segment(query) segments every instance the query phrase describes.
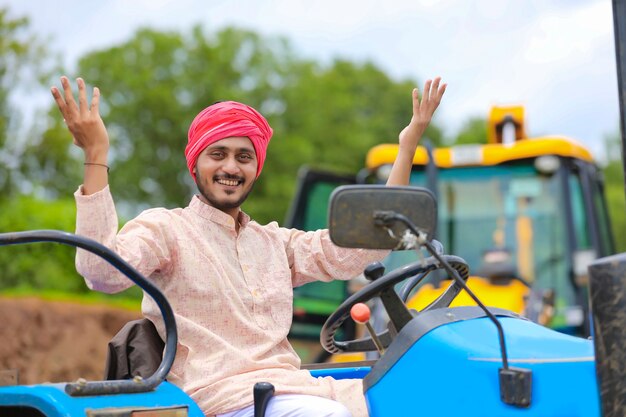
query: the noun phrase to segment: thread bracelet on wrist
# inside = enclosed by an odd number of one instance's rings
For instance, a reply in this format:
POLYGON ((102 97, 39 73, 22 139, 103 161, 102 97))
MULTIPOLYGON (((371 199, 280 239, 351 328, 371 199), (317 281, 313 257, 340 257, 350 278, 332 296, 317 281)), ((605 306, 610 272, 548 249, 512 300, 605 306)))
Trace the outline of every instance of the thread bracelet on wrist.
POLYGON ((107 169, 107 173, 109 173, 110 169, 110 167, 108 165, 99 163, 85 162, 84 165, 92 165, 104 167, 107 169))

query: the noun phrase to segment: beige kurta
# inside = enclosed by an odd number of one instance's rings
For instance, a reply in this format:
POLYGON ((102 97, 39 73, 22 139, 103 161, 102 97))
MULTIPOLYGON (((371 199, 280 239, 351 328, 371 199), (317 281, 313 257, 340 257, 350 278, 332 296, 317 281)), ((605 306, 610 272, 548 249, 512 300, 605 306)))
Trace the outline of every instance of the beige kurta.
MULTIPOLYGON (((260 380, 274 384, 277 393, 309 394, 340 400, 350 408, 355 417, 367 415, 360 380, 336 381, 330 378, 314 378, 305 370, 300 370, 300 360, 287 340, 292 318, 293 287, 315 280, 348 279, 359 274, 368 263, 382 258, 386 252, 342 249, 332 244, 326 231, 305 232, 279 227, 275 222, 262 226, 240 213, 240 231, 236 232, 233 218, 194 197, 188 207, 170 210, 161 208, 147 210, 128 223, 118 232, 118 219, 109 187, 90 196, 83 196, 80 188, 75 195, 78 210, 76 233, 97 240, 116 252, 164 291, 175 312, 179 338, 176 358, 168 379, 189 394, 208 416, 239 409, 252 403, 252 386, 260 380)), ((91 289, 110 293, 120 292, 133 283, 101 259, 82 250, 77 250, 76 267, 91 289)), ((148 296, 142 302, 143 314, 154 322, 163 337, 164 332, 158 308, 148 296)))

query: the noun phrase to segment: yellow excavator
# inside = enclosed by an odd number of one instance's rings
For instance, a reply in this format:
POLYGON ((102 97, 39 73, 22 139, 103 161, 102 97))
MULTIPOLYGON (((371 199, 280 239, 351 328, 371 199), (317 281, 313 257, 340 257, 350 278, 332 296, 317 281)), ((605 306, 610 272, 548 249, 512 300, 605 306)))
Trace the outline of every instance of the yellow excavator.
MULTIPOLYGON (((446 253, 453 253, 468 261, 472 275, 467 283, 487 306, 499 307, 519 313, 537 322, 565 333, 586 336, 589 332, 587 265, 593 260, 613 253, 613 241, 604 197, 602 172, 595 163, 589 150, 575 140, 561 136, 527 137, 523 106, 492 107, 488 120, 487 144, 463 145, 433 149, 428 146, 419 146, 414 158, 410 184, 429 188, 438 199, 438 222, 435 239, 442 243, 446 253)), ((340 185, 359 183, 384 183, 398 150, 396 144, 381 144, 369 150, 363 170, 356 175, 340 175, 303 168, 300 173, 298 190, 286 222, 287 226, 310 230, 326 227, 328 200, 333 190, 340 185)), ((317 331, 327 316, 352 291, 345 282, 329 284, 311 283, 295 290, 293 340, 316 339, 317 331)), ((449 282, 447 276, 431 275, 402 289, 410 307, 420 310, 437 297, 449 282)), ((420 257, 416 252, 392 252, 383 262, 388 271, 420 257)), ((471 298, 463 291, 451 305, 473 305, 471 298)), ((345 333, 353 333, 354 329, 347 328, 345 333)))

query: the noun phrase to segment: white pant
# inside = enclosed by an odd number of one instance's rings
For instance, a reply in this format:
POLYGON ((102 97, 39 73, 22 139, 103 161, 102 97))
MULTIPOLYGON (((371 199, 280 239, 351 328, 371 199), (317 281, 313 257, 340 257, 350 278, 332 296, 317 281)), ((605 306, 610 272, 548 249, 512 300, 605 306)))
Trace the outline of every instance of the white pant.
MULTIPOLYGON (((290 394, 275 395, 270 399, 265 413, 266 417, 352 417, 348 409, 342 404, 336 401, 321 397, 308 395, 290 394)), ((245 408, 239 410, 218 415, 217 417, 254 417, 254 404, 245 408)))

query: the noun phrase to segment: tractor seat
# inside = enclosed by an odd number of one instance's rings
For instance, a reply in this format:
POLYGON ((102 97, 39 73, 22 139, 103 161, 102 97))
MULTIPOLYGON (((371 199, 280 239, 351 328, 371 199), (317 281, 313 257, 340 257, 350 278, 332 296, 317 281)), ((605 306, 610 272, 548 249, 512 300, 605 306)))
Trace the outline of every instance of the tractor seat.
MULTIPOLYGON (((144 318, 127 322, 118 333, 109 341, 108 345, 104 379, 109 380, 131 379, 138 375, 145 379, 155 373, 161 362, 165 344, 159 335, 154 324, 149 320, 144 318)), ((272 384, 265 382, 260 382, 255 384, 253 388, 254 408, 254 417, 263 417, 269 401, 275 391, 272 384)))
POLYGON ((164 343, 151 320, 144 318, 127 322, 122 328, 108 343, 107 355, 104 379, 109 380, 131 379, 138 375, 145 379, 153 374, 161 363, 164 347, 164 343))

